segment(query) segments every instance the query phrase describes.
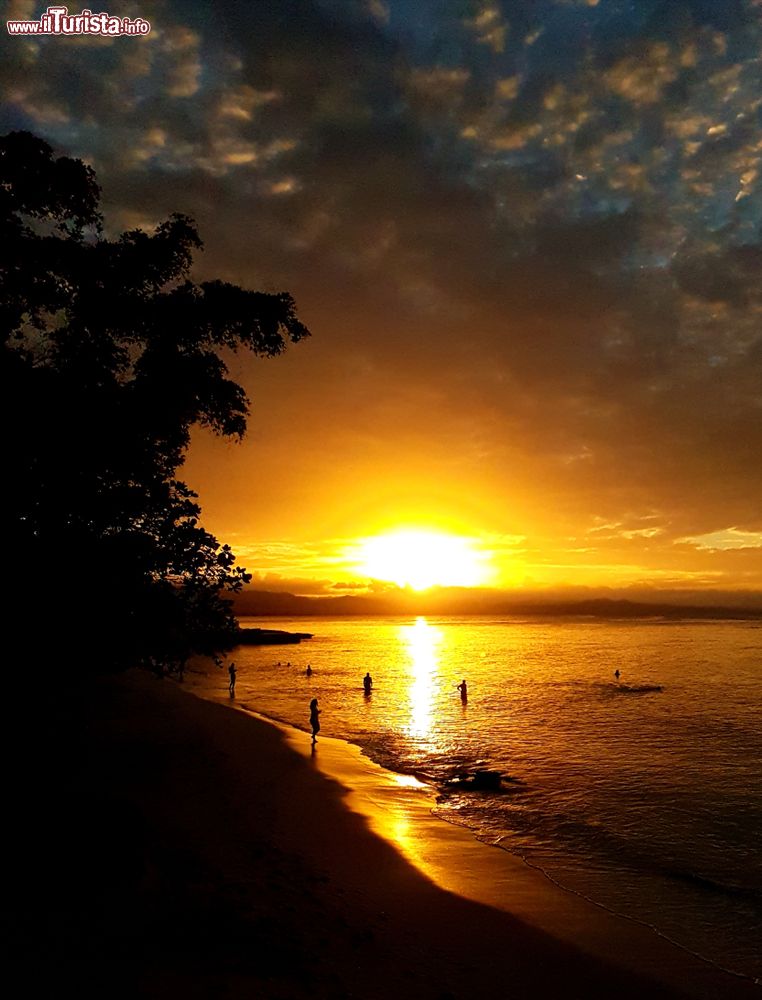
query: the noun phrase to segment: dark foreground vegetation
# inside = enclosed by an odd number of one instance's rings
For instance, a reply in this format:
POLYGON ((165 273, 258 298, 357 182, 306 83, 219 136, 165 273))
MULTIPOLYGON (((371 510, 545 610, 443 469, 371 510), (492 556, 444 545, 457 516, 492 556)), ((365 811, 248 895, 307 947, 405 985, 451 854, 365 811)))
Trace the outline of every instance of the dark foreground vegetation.
POLYGON ((172 215, 151 234, 136 229, 111 240, 104 236, 95 174, 80 160, 56 156, 45 142, 22 131, 0 138, 0 401, 4 439, 3 458, 9 514, 5 523, 5 573, 12 594, 8 611, 11 632, 25 650, 34 645, 36 662, 49 664, 59 653, 91 670, 142 662, 160 669, 178 669, 193 652, 214 653, 232 643, 235 624, 225 592, 236 592, 248 578, 230 549, 201 527, 197 497, 178 477, 193 425, 203 425, 228 438, 241 438, 246 428, 249 403, 241 386, 230 379, 222 353, 241 349, 268 358, 308 335, 289 293, 263 294, 219 281, 190 281, 193 255, 203 247, 191 219, 172 215), (43 587, 48 594, 42 614, 36 598, 43 587))

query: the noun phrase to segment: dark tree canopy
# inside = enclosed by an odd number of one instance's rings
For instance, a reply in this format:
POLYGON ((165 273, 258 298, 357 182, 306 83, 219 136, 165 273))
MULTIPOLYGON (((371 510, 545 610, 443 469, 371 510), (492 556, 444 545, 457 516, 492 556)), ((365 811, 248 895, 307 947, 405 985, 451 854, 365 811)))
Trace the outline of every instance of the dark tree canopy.
POLYGON ((219 281, 195 283, 188 278, 194 254, 202 245, 192 220, 175 214, 150 234, 135 229, 114 240, 104 239, 98 207, 100 193, 93 170, 78 160, 54 156, 48 144, 28 133, 18 132, 0 138, 0 393, 5 436, 4 465, 10 515, 6 522, 6 577, 17 596, 10 611, 20 635, 57 647, 66 642, 78 644, 74 653, 87 666, 146 661, 177 665, 193 651, 211 652, 228 642, 233 620, 222 592, 238 590, 247 578, 231 551, 201 527, 195 493, 176 478, 195 423, 207 426, 218 434, 241 438, 246 428, 249 404, 242 387, 229 378, 222 352, 242 349, 271 358, 308 334, 288 293, 262 294, 219 281))

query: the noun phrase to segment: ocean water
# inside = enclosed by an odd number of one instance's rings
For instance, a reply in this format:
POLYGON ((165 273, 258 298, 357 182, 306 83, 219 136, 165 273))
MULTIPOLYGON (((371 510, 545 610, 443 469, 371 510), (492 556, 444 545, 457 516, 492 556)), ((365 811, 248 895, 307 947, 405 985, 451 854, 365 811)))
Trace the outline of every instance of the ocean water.
MULTIPOLYGON (((607 909, 655 927, 660 933, 721 967, 762 981, 762 625, 746 622, 591 621, 472 618, 243 620, 241 624, 315 633, 313 639, 296 646, 241 647, 232 654, 238 667, 237 704, 307 730, 310 698, 320 699, 322 733, 358 744, 369 757, 392 770, 416 774, 440 788, 438 812, 444 820, 464 825, 483 841, 520 856, 567 890, 581 894, 607 909), (457 792, 446 786, 458 774, 480 768, 499 770, 510 778, 503 793, 457 792), (367 670, 374 677, 373 695, 365 697, 361 680, 367 670), (470 695, 464 705, 455 685, 466 678, 470 695)), ((227 670, 188 674, 187 684, 205 697, 226 698, 227 670)))

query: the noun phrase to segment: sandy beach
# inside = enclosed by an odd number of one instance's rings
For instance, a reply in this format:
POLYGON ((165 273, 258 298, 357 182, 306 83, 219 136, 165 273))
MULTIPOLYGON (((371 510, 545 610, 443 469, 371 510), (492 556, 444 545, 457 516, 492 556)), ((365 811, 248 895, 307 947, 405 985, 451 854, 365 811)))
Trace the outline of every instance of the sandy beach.
POLYGON ((572 899, 517 861, 508 864, 465 832, 432 817, 422 791, 403 787, 348 746, 321 736, 314 756, 307 736, 194 697, 172 683, 133 673, 98 681, 67 699, 51 694, 32 709, 43 752, 32 767, 19 769, 9 866, 12 908, 7 942, 23 969, 28 993, 73 988, 79 996, 282 998, 409 998, 438 1000, 502 997, 759 997, 758 987, 712 968, 641 928, 572 899), (392 798, 403 804, 389 811, 392 798))

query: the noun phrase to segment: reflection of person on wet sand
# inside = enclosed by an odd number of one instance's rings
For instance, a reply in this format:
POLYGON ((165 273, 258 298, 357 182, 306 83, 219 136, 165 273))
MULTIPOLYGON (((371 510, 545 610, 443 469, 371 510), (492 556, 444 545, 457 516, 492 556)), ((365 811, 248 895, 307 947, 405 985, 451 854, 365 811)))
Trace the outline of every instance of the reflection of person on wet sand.
POLYGON ((235 694, 236 675, 237 675, 236 669, 235 662, 231 662, 228 668, 229 674, 229 689, 230 697, 233 698, 235 694))
POLYGON ((372 686, 372 678, 368 671, 363 679, 364 692, 367 696, 371 694, 372 686))
POLYGON ((320 724, 319 719, 320 711, 318 708, 318 699, 314 697, 310 703, 310 723, 312 731, 312 744, 316 742, 317 735, 320 730, 320 724))
POLYGON ((461 701, 466 702, 468 698, 467 684, 464 678, 461 683, 457 685, 457 688, 460 692, 461 701))

